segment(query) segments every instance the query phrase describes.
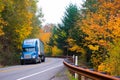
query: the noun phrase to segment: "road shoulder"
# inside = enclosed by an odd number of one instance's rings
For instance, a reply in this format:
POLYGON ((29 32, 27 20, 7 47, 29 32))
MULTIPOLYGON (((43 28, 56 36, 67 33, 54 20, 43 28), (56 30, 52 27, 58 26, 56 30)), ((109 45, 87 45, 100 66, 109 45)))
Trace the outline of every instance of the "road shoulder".
POLYGON ((67 71, 68 70, 64 67, 61 71, 56 74, 51 80, 69 80, 67 74, 66 70, 67 71))

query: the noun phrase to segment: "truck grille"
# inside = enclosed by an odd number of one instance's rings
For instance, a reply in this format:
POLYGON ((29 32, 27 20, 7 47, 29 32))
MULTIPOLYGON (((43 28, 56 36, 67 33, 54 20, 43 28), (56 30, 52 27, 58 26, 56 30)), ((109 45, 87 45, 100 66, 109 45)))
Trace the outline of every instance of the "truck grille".
POLYGON ((29 54, 23 56, 25 57, 23 58, 27 59, 31 58, 31 55, 27 55, 29 54))

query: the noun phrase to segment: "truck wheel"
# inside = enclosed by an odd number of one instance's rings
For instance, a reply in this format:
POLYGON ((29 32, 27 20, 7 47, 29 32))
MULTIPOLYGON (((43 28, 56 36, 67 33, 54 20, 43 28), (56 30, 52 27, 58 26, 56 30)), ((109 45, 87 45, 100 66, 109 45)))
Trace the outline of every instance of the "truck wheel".
POLYGON ((35 64, 37 64, 37 60, 35 58, 34 63, 35 64))
POLYGON ((42 57, 41 61, 44 62, 45 62, 45 56, 42 56, 42 57))
POLYGON ((25 64, 23 60, 20 60, 21 65, 24 65, 25 64))
POLYGON ((40 57, 38 58, 39 62, 37 63, 41 63, 41 58, 40 57))

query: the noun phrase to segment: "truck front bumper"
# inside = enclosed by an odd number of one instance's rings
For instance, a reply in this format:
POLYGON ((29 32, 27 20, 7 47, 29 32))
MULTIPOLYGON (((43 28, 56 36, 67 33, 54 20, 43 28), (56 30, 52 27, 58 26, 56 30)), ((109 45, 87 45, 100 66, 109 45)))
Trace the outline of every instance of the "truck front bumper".
POLYGON ((34 58, 30 59, 21 59, 21 62, 26 63, 35 63, 36 61, 36 59, 32 59, 34 58))

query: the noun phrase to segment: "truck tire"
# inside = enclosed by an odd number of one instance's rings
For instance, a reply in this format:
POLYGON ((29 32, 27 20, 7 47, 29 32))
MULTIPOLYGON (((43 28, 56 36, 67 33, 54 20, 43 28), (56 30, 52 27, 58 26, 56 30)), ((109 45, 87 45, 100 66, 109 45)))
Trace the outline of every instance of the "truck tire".
POLYGON ((41 58, 39 56, 38 61, 39 59, 38 63, 41 63, 41 58))
POLYGON ((20 64, 23 65, 25 64, 23 60, 20 60, 20 64))
POLYGON ((34 62, 34 64, 37 64, 37 59, 35 59, 34 62))
POLYGON ((41 58, 41 62, 45 62, 45 56, 42 56, 41 58))

